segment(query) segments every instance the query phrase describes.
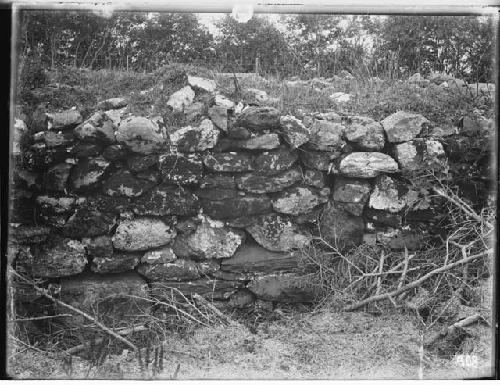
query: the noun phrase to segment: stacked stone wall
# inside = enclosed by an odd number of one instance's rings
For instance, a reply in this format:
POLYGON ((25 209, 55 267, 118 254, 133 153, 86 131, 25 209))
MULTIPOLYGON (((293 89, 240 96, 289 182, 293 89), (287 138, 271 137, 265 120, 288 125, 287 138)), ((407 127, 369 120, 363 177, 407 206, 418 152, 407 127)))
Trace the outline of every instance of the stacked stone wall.
MULTIPOLYGON (((185 84, 170 96, 164 116, 135 116, 128 113, 126 98, 115 98, 99 103, 94 114, 85 120, 76 109, 45 114, 43 131, 32 133, 18 120, 14 131, 23 137, 21 147, 15 142, 10 221, 9 257, 15 270, 57 285, 60 297, 89 308, 93 299, 113 293, 160 295, 165 287, 177 289, 185 295, 195 293, 236 306, 251 306, 255 301, 304 302, 314 300, 314 289, 299 276, 300 251, 319 238, 341 250, 364 243, 381 243, 392 249, 418 248, 436 219, 429 191, 411 181, 410 175, 421 172, 439 171, 447 166, 441 141, 432 137, 432 123, 421 115, 400 111, 379 122, 364 116, 347 116, 332 112, 288 116, 260 101, 250 105, 236 103, 218 92, 212 80, 188 77, 185 84)), ((35 301, 38 294, 18 292, 17 301, 35 301)))

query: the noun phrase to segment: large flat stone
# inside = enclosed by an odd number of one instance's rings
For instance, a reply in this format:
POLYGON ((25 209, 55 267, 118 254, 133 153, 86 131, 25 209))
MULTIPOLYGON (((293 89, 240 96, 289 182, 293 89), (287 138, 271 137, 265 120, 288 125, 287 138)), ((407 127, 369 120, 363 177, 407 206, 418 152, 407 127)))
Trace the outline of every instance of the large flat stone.
POLYGON ((82 117, 79 111, 75 109, 71 109, 60 112, 46 113, 47 121, 47 125, 48 129, 55 130, 61 130, 70 128, 74 127, 79 124, 83 121, 82 117))
POLYGON ((340 173, 348 177, 359 178, 372 178, 384 173, 393 173, 399 170, 398 165, 394 159, 388 155, 377 152, 353 152, 345 157, 340 161, 339 168, 340 173))
POLYGON ((114 248, 119 250, 128 251, 135 251, 151 249, 168 244, 176 237, 176 231, 172 227, 157 219, 143 218, 138 218, 140 219, 122 221, 118 226, 112 239, 114 248))
POLYGON ((227 153, 215 153, 206 155, 203 159, 203 163, 209 170, 217 172, 242 172, 249 171, 253 170, 253 161, 251 156, 244 153, 229 152, 227 153))
POLYGON ((224 226, 221 222, 208 220, 204 220, 197 228, 194 232, 187 235, 183 234, 178 235, 172 247, 175 254, 180 257, 193 257, 207 259, 218 259, 231 257, 239 246, 244 242, 244 234, 240 231, 231 229, 224 226))
POLYGON ((272 204, 275 211, 284 214, 294 215, 305 214, 311 211, 314 207, 327 202, 330 194, 330 188, 318 189, 307 186, 297 186, 285 190, 277 194, 272 200, 272 204))
POLYGON ((142 180, 133 176, 129 170, 121 169, 107 179, 103 184, 103 192, 108 195, 113 197, 115 196, 136 197, 141 196, 145 192, 149 190, 154 186, 153 182, 142 180))
POLYGON ((255 157, 254 162, 254 167, 256 172, 261 173, 267 173, 271 174, 283 171, 290 169, 293 165, 298 159, 298 155, 297 151, 291 150, 286 147, 282 147, 272 151, 267 151, 262 153, 255 157))
POLYGON ((203 172, 203 165, 201 159, 196 155, 168 154, 160 155, 160 164, 159 166, 163 181, 167 181, 175 184, 186 185, 195 184, 199 182, 203 172))
POLYGON ((245 228, 252 236, 257 243, 263 247, 271 251, 289 251, 293 249, 304 247, 310 243, 311 238, 309 233, 292 222, 287 218, 278 214, 271 214, 259 217, 256 221, 245 228))
POLYGON ((362 218, 353 215, 342 209, 337 207, 333 204, 328 204, 325 208, 320 223, 320 230, 322 238, 331 245, 341 250, 345 249, 345 248, 359 245, 363 240, 364 222, 362 218))
POLYGON ((132 270, 137 266, 141 258, 141 254, 135 253, 129 253, 117 252, 107 256, 94 257, 92 260, 91 270, 96 273, 102 274, 111 273, 121 273, 132 270))
POLYGON ((283 274, 272 274, 265 276, 259 276, 254 278, 246 287, 257 296, 257 298, 268 301, 293 303, 294 302, 312 302, 315 298, 315 291, 318 289, 312 285, 305 277, 301 277, 294 274, 287 273, 283 274))
POLYGON ((265 134, 244 139, 239 140, 226 138, 220 141, 218 148, 222 152, 226 151, 245 150, 271 150, 279 147, 280 143, 278 135, 273 133, 269 134, 265 134))
POLYGON ((223 199, 221 200, 202 200, 202 205, 204 213, 215 219, 230 219, 261 214, 271 211, 272 207, 270 198, 264 195, 251 196, 247 195, 239 197, 223 199))
POLYGON ((92 237, 109 233, 114 223, 113 215, 109 214, 109 213, 93 210, 83 207, 84 208, 77 209, 73 215, 71 215, 61 230, 61 233, 66 236, 75 238, 92 237))
POLYGON ((277 192, 291 186, 297 182, 302 180, 302 174, 299 168, 293 168, 274 175, 248 174, 236 178, 236 183, 239 188, 246 191, 260 194, 270 192, 277 192))
POLYGON ((267 129, 271 129, 279 127, 279 112, 275 108, 269 107, 249 107, 244 109, 237 119, 236 124, 243 127, 249 128, 256 131, 261 131, 267 129))
POLYGON ((166 184, 162 184, 150 190, 134 202, 133 210, 135 214, 142 215, 159 216, 174 215, 185 216, 196 215, 199 209, 199 203, 197 197, 185 189, 175 186, 166 184))
POLYGON ((181 281, 185 281, 194 280, 200 277, 200 274, 196 263, 187 259, 178 259, 172 262, 151 264, 140 264, 137 271, 151 281, 164 281, 168 280, 181 281))

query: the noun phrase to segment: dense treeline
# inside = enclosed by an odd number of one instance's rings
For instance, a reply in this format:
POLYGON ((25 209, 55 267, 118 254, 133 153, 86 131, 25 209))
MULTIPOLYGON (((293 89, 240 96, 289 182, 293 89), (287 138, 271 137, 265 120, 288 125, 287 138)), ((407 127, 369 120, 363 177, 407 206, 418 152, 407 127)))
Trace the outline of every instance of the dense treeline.
POLYGON ((431 71, 445 72, 472 81, 491 81, 494 35, 491 20, 485 17, 427 16, 393 16, 387 17, 316 15, 281 16, 280 23, 273 23, 264 17, 255 16, 246 23, 240 23, 228 15, 216 23, 219 33, 212 35, 194 14, 173 14, 119 13, 107 18, 98 16, 91 12, 61 12, 22 11, 20 15, 18 49, 22 59, 21 65, 35 63, 46 68, 55 68, 63 66, 97 69, 103 68, 140 71, 150 71, 172 62, 202 64, 224 71, 246 72, 255 70, 257 57, 260 71, 278 76, 331 76, 343 70, 370 76, 386 75, 397 77, 418 72, 426 74, 431 71))

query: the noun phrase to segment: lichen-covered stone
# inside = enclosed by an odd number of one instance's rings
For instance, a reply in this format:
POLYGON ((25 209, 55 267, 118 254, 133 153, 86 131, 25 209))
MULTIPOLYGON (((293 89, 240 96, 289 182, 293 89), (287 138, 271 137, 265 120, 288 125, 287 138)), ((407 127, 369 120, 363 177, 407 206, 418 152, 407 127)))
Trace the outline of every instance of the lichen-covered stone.
POLYGON ((201 159, 195 154, 184 155, 180 154, 166 154, 164 155, 160 155, 159 162, 160 162, 159 167, 163 181, 167 181, 175 184, 186 185, 195 184, 199 182, 203 172, 203 165, 201 159))
POLYGON ((167 102, 168 106, 172 107, 174 112, 182 112, 187 106, 191 105, 195 97, 195 93, 190 86, 186 86, 172 94, 167 102))
POLYGON ((299 264, 299 256, 290 252, 273 252, 254 244, 247 243, 238 249, 234 255, 230 258, 226 259, 221 262, 221 270, 233 273, 240 274, 247 276, 262 273, 293 271, 297 269, 299 264))
POLYGON ((84 270, 87 263, 84 246, 81 242, 67 238, 60 238, 52 238, 49 244, 45 244, 31 248, 31 252, 19 254, 16 260, 16 269, 33 276, 46 278, 61 277, 72 275, 80 273, 84 270))
POLYGON ((9 242, 15 244, 36 244, 45 242, 51 233, 51 228, 47 226, 35 225, 21 225, 13 226, 11 222, 8 234, 9 238, 9 242))
POLYGON ((80 207, 88 209, 88 210, 116 214, 131 210, 131 201, 129 198, 122 196, 118 196, 112 197, 105 195, 99 194, 83 197, 83 202, 78 206, 80 207))
POLYGON ((409 172, 421 170, 436 170, 436 171, 445 169, 446 165, 444 148, 440 142, 435 140, 419 139, 414 139, 414 140, 404 143, 399 144, 394 147, 394 154, 397 161, 403 172, 409 172))
POLYGON ((261 194, 269 192, 277 192, 291 186, 302 179, 302 174, 299 168, 293 168, 274 175, 248 174, 236 178, 236 185, 241 189, 249 192, 261 194))
POLYGON ((217 143, 220 132, 209 119, 204 119, 199 125, 198 127, 187 126, 179 129, 170 134, 170 143, 178 149, 178 151, 185 152, 200 152, 214 147, 217 143))
POLYGON ((130 170, 137 173, 138 172, 143 171, 155 166, 159 164, 159 156, 154 154, 148 155, 133 155, 127 158, 127 165, 130 170))
POLYGON ((191 87, 207 92, 214 92, 216 88, 216 83, 215 81, 211 79, 206 79, 201 77, 189 76, 188 74, 188 82, 191 87))
POLYGON ((226 107, 217 106, 213 106, 208 109, 208 115, 209 117, 216 127, 225 132, 227 132, 228 128, 228 112, 226 107))
POLYGON ((320 223, 320 230, 322 238, 331 245, 338 248, 341 250, 348 247, 359 245, 362 241, 364 226, 364 222, 362 218, 353 215, 342 209, 337 207, 333 204, 328 204, 325 208, 320 223))
POLYGON ((272 204, 275 211, 284 214, 295 215, 304 214, 312 210, 312 209, 320 204, 327 202, 330 193, 330 189, 326 188, 318 190, 314 188, 306 186, 297 186, 285 190, 276 195, 272 200, 272 204))
POLYGON ((126 146, 133 152, 144 154, 150 154, 161 150, 164 146, 165 140, 161 130, 157 124, 151 120, 144 117, 139 117, 133 116, 122 120, 115 134, 117 142, 126 146))
POLYGON ((299 155, 303 163, 308 167, 322 171, 329 171, 331 167, 333 161, 338 158, 342 154, 339 152, 334 152, 312 151, 300 151, 299 155))
POLYGON ((225 138, 220 141, 218 147, 217 145, 217 150, 221 152, 236 150, 269 150, 274 149, 280 146, 279 138, 277 134, 265 134, 256 136, 245 139, 240 140, 225 138))
POLYGON ((256 215, 269 212, 272 208, 271 199, 264 195, 251 196, 246 195, 241 197, 222 199, 224 200, 202 200, 202 205, 204 213, 215 219, 230 219, 239 217, 256 215))
POLYGON ((53 130, 59 130, 71 128, 81 123, 82 121, 82 117, 79 111, 75 109, 70 109, 60 112, 48 113, 46 114, 47 118, 47 128, 53 130))
POLYGON ((87 159, 82 159, 72 168, 70 177, 73 188, 77 190, 94 187, 98 183, 102 180, 103 177, 110 165, 110 163, 102 157, 95 158, 87 159))
POLYGON ((250 155, 243 153, 230 152, 228 153, 215 153, 206 155, 203 159, 203 163, 209 170, 217 172, 242 172, 254 170, 253 169, 252 159, 250 155))
POLYGON ((113 254, 108 256, 94 257, 92 261, 91 270, 96 273, 102 274, 113 273, 120 273, 132 270, 138 265, 141 255, 136 253, 129 253, 117 252, 113 254))
POLYGON ((257 131, 261 131, 267 129, 271 129, 279 127, 279 112, 275 108, 269 107, 246 107, 238 117, 236 123, 237 125, 251 129, 257 131))
POLYGON ((135 214, 142 215, 159 216, 174 215, 185 216, 194 215, 198 212, 199 206, 198 198, 190 192, 180 187, 169 185, 164 183, 150 190, 134 202, 133 210, 135 214))
POLYGON ((383 119, 381 123, 386 133, 388 141, 392 143, 398 143, 408 141, 414 139, 422 130, 425 124, 431 124, 426 118, 419 114, 414 114, 403 111, 399 111, 383 119))
POLYGON ((254 162, 254 167, 256 172, 263 173, 274 173, 286 170, 292 167, 292 166, 298 159, 298 152, 285 147, 282 147, 276 150, 264 152, 255 157, 254 162))
POLYGON ((113 216, 108 213, 90 210, 86 208, 76 209, 74 214, 68 219, 61 231, 63 235, 76 238, 91 237, 105 234, 109 232, 114 223, 113 216))
POLYGON ((257 243, 263 247, 271 251, 289 251, 296 248, 301 248, 309 244, 312 236, 285 217, 275 213, 259 217, 255 222, 246 228, 246 229, 252 236, 257 243))
POLYGON ((289 115, 285 116, 280 116, 280 132, 284 139, 290 146, 292 148, 297 148, 309 141, 311 133, 309 128, 308 128, 299 120, 293 116, 289 115))
POLYGON ((315 298, 315 287, 304 277, 290 273, 286 273, 284 274, 274 274, 263 276, 258 276, 248 283, 247 288, 259 298, 267 301, 292 303, 297 302, 312 302, 315 298))
POLYGON ((157 219, 143 218, 139 218, 134 220, 126 220, 121 222, 118 226, 112 240, 114 248, 119 250, 128 251, 135 251, 146 250, 162 246, 170 243, 176 237, 176 231, 162 221, 157 219))
POLYGON ((357 216, 361 215, 364 207, 370 195, 371 187, 370 183, 366 181, 340 177, 337 177, 334 182, 333 199, 336 205, 357 216))
POLYGON ((397 181, 386 175, 382 175, 377 178, 374 189, 371 194, 368 204, 369 207, 378 210, 382 210, 394 213, 402 211, 407 205, 407 193, 409 192, 409 188, 404 183, 397 181))
POLYGON ((187 259, 177 259, 177 260, 170 262, 159 264, 160 263, 150 264, 143 264, 139 265, 137 271, 151 281, 163 281, 167 280, 186 281, 193 280, 199 278, 200 276, 196 263, 187 259))
POLYGON ((377 152, 353 152, 345 157, 340 161, 339 168, 340 173, 348 177, 359 178, 372 178, 384 173, 393 173, 399 170, 398 165, 394 159, 388 155, 377 152))
POLYGON ((178 235, 173 244, 172 249, 177 256, 186 258, 191 257, 210 259, 219 259, 231 257, 239 246, 244 242, 244 234, 240 231, 231 229, 224 226, 222 222, 205 220, 197 227, 196 231, 188 235, 178 235))
POLYGON ((140 261, 145 264, 160 264, 169 263, 174 261, 178 258, 174 253, 171 247, 163 247, 156 250, 151 250, 145 253, 142 257, 140 261))
POLYGON ((324 173, 318 170, 312 169, 305 169, 303 175, 303 180, 304 184, 314 187, 318 188, 322 188, 325 187, 325 177, 324 173))
POLYGON ((385 139, 384 130, 381 124, 368 117, 354 116, 349 118, 344 125, 345 129, 345 136, 347 140, 356 144, 361 150, 374 151, 379 151, 383 149, 385 144, 385 139))
POLYGON ((344 126, 339 123, 334 123, 322 120, 315 120, 311 128, 311 135, 307 147, 313 150, 322 151, 341 151, 345 144, 345 143, 342 137, 344 130, 344 126))
POLYGON ((101 112, 96 112, 91 117, 81 124, 77 126, 74 130, 75 135, 78 139, 86 142, 95 143, 97 142, 103 145, 111 144, 116 141, 115 134, 115 126, 112 120, 103 113, 101 112))
POLYGON ((141 195, 146 191, 150 189, 154 186, 154 183, 142 180, 136 178, 127 170, 122 169, 117 172, 110 177, 104 182, 103 187, 103 192, 110 196, 114 196, 137 197, 141 195))

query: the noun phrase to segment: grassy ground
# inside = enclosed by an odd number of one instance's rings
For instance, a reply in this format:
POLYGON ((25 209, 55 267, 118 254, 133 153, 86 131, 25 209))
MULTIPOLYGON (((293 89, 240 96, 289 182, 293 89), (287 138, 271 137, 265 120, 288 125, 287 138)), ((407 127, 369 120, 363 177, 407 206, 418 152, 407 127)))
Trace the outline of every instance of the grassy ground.
POLYGON ((207 379, 402 379, 435 378, 474 378, 491 375, 491 328, 479 324, 468 328, 471 344, 464 343, 462 350, 450 357, 440 357, 431 352, 425 352, 422 361, 419 354, 421 330, 417 318, 411 314, 391 313, 376 317, 363 312, 341 313, 323 311, 315 314, 279 313, 274 321, 260 323, 253 334, 245 327, 220 326, 200 327, 185 335, 172 336, 166 343, 163 370, 153 376, 150 370, 141 371, 133 354, 125 351, 122 355, 109 356, 101 366, 92 366, 87 360, 75 359, 70 367, 58 358, 52 358, 46 354, 18 346, 18 351, 12 355, 10 361, 11 375, 16 378, 45 378, 100 379, 104 378, 207 379), (459 358, 464 352, 478 359, 464 368, 459 358))

